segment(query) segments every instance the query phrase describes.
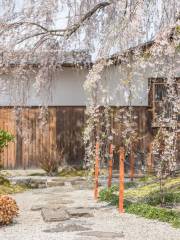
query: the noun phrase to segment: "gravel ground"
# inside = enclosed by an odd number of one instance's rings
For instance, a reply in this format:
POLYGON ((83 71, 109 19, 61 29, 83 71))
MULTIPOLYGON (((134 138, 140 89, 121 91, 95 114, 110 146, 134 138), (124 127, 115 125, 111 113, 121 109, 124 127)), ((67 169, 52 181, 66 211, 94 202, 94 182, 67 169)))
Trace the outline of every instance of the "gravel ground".
POLYGON ((105 204, 98 203, 92 198, 93 194, 91 190, 76 190, 70 186, 58 187, 39 190, 33 190, 18 194, 13 196, 16 200, 20 208, 20 214, 15 223, 10 226, 0 228, 0 239, 3 240, 99 240, 121 239, 126 240, 176 240, 180 239, 180 230, 174 229, 168 224, 156 221, 148 220, 128 214, 124 214, 120 215, 115 207, 110 207, 105 204), (85 217, 70 219, 60 224, 77 224, 85 228, 90 228, 90 230, 83 232, 58 232, 60 223, 56 222, 48 223, 43 221, 41 214, 41 211, 32 211, 31 208, 34 205, 53 203, 56 204, 61 203, 67 199, 72 201, 67 201, 68 203, 63 205, 66 207, 77 207, 92 208, 91 211, 94 215, 94 217, 85 218, 85 217))

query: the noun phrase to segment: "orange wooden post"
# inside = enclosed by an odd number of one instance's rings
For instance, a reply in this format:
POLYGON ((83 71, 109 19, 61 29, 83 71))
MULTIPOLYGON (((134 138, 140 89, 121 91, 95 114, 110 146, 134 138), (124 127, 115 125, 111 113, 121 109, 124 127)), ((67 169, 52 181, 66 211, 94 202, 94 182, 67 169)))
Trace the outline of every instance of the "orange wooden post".
POLYGON ((130 158, 130 178, 132 182, 134 178, 134 166, 135 162, 133 149, 131 147, 130 158))
POLYGON ((120 149, 119 158, 119 211, 120 213, 124 213, 124 165, 125 153, 124 148, 121 147, 120 149))
POLYGON ((96 152, 95 167, 95 181, 94 194, 94 198, 97 199, 98 197, 98 182, 99 168, 99 144, 97 141, 96 146, 96 152))
POLYGON ((110 144, 110 152, 109 156, 110 154, 109 165, 109 169, 108 184, 108 188, 110 188, 112 184, 112 173, 113 159, 113 146, 114 145, 110 144))
POLYGON ((148 173, 151 174, 152 174, 153 168, 153 164, 152 151, 152 145, 150 142, 149 148, 149 152, 147 161, 148 167, 148 173))

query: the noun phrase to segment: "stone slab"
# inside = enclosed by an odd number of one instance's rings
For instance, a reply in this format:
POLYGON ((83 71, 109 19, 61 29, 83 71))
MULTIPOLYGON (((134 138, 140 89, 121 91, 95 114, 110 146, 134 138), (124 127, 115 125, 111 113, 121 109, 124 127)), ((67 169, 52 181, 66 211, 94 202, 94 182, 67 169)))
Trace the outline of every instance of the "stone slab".
POLYGON ((64 186, 64 182, 60 181, 48 181, 47 183, 47 187, 51 187, 64 186))
POLYGON ((65 206, 61 204, 48 204, 44 206, 44 208, 51 209, 64 209, 65 211, 65 206))
POLYGON ((90 236, 95 237, 102 239, 119 239, 124 238, 124 234, 122 232, 120 233, 111 232, 97 231, 89 231, 87 232, 83 232, 78 234, 78 235, 83 236, 92 237, 90 236))
POLYGON ((80 190, 93 189, 94 188, 94 184, 92 183, 83 182, 79 183, 75 182, 77 183, 73 185, 73 188, 76 190, 80 190))
POLYGON ((16 176, 14 177, 9 177, 9 181, 13 184, 20 184, 25 185, 32 188, 46 188, 47 178, 48 177, 34 176, 16 176))
POLYGON ((68 208, 67 210, 68 214, 72 217, 78 218, 79 217, 92 217, 94 216, 91 210, 90 209, 82 208, 68 208))
POLYGON ((65 211, 67 210, 61 209, 56 209, 44 208, 41 210, 41 214, 42 216, 44 221, 47 222, 53 222, 64 221, 70 219, 70 218, 67 212, 65 211))
POLYGON ((53 199, 48 201, 47 203, 50 204, 63 204, 61 205, 65 204, 63 205, 68 204, 73 204, 74 202, 74 201, 66 199, 58 198, 60 199, 53 199))
POLYGON ((38 204, 40 205, 36 204, 38 205, 32 205, 31 210, 32 211, 39 211, 44 208, 45 208, 46 205, 44 204, 38 204))
POLYGON ((70 224, 66 225, 60 224, 58 225, 54 228, 48 229, 43 232, 74 232, 87 231, 91 230, 91 228, 85 227, 81 225, 77 224, 70 224))

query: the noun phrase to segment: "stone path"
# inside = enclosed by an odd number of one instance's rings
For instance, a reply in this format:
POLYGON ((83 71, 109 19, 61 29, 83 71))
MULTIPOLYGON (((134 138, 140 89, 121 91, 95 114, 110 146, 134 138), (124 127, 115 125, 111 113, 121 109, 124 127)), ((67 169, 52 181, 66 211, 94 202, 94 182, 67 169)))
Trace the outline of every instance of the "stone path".
POLYGON ((120 215, 115 207, 111 207, 104 203, 97 203, 93 198, 92 190, 77 190, 77 186, 75 187, 69 185, 65 186, 34 190, 14 195, 14 197, 20 207, 20 214, 15 223, 10 226, 0 228, 0 239, 5 240, 109 240, 113 239, 132 240, 176 240, 180 239, 180 230, 172 228, 169 224, 148 220, 127 214, 120 215))

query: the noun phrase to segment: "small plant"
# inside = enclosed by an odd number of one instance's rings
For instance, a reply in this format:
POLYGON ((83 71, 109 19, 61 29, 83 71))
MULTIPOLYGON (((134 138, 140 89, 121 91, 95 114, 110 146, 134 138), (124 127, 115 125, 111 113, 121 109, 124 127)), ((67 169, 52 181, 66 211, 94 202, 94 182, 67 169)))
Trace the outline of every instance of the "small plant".
POLYGON ((17 218, 18 212, 19 210, 15 200, 8 196, 0 196, 0 225, 7 225, 11 223, 12 223, 13 220, 16 216, 17 218))
MULTIPOLYGON (((0 154, 8 144, 10 142, 14 140, 14 136, 8 132, 4 130, 0 129, 0 154)), ((2 166, 1 160, 0 159, 0 169, 2 166)))
POLYGON ((0 153, 8 144, 8 143, 14 140, 14 136, 8 132, 4 130, 1 129, 0 132, 0 153))
POLYGON ((40 167, 46 172, 48 176, 53 176, 57 175, 58 171, 58 163, 57 161, 53 159, 49 159, 49 157, 48 156, 44 156, 43 159, 40 160, 40 167))
MULTIPOLYGON (((63 150, 61 151, 59 151, 58 156, 52 156, 50 157, 48 153, 47 155, 47 151, 45 147, 44 146, 44 151, 42 157, 42 158, 39 162, 41 168, 46 172, 48 176, 56 176, 58 174, 58 170, 60 163, 61 161, 62 163, 63 155, 63 150)), ((52 153, 54 150, 54 148, 52 148, 52 153)))
POLYGON ((118 192, 118 186, 115 185, 113 186, 112 187, 108 189, 109 188, 102 189, 99 194, 99 197, 101 201, 106 201, 114 205, 116 205, 117 200, 118 202, 118 197, 115 193, 117 190, 118 192))

